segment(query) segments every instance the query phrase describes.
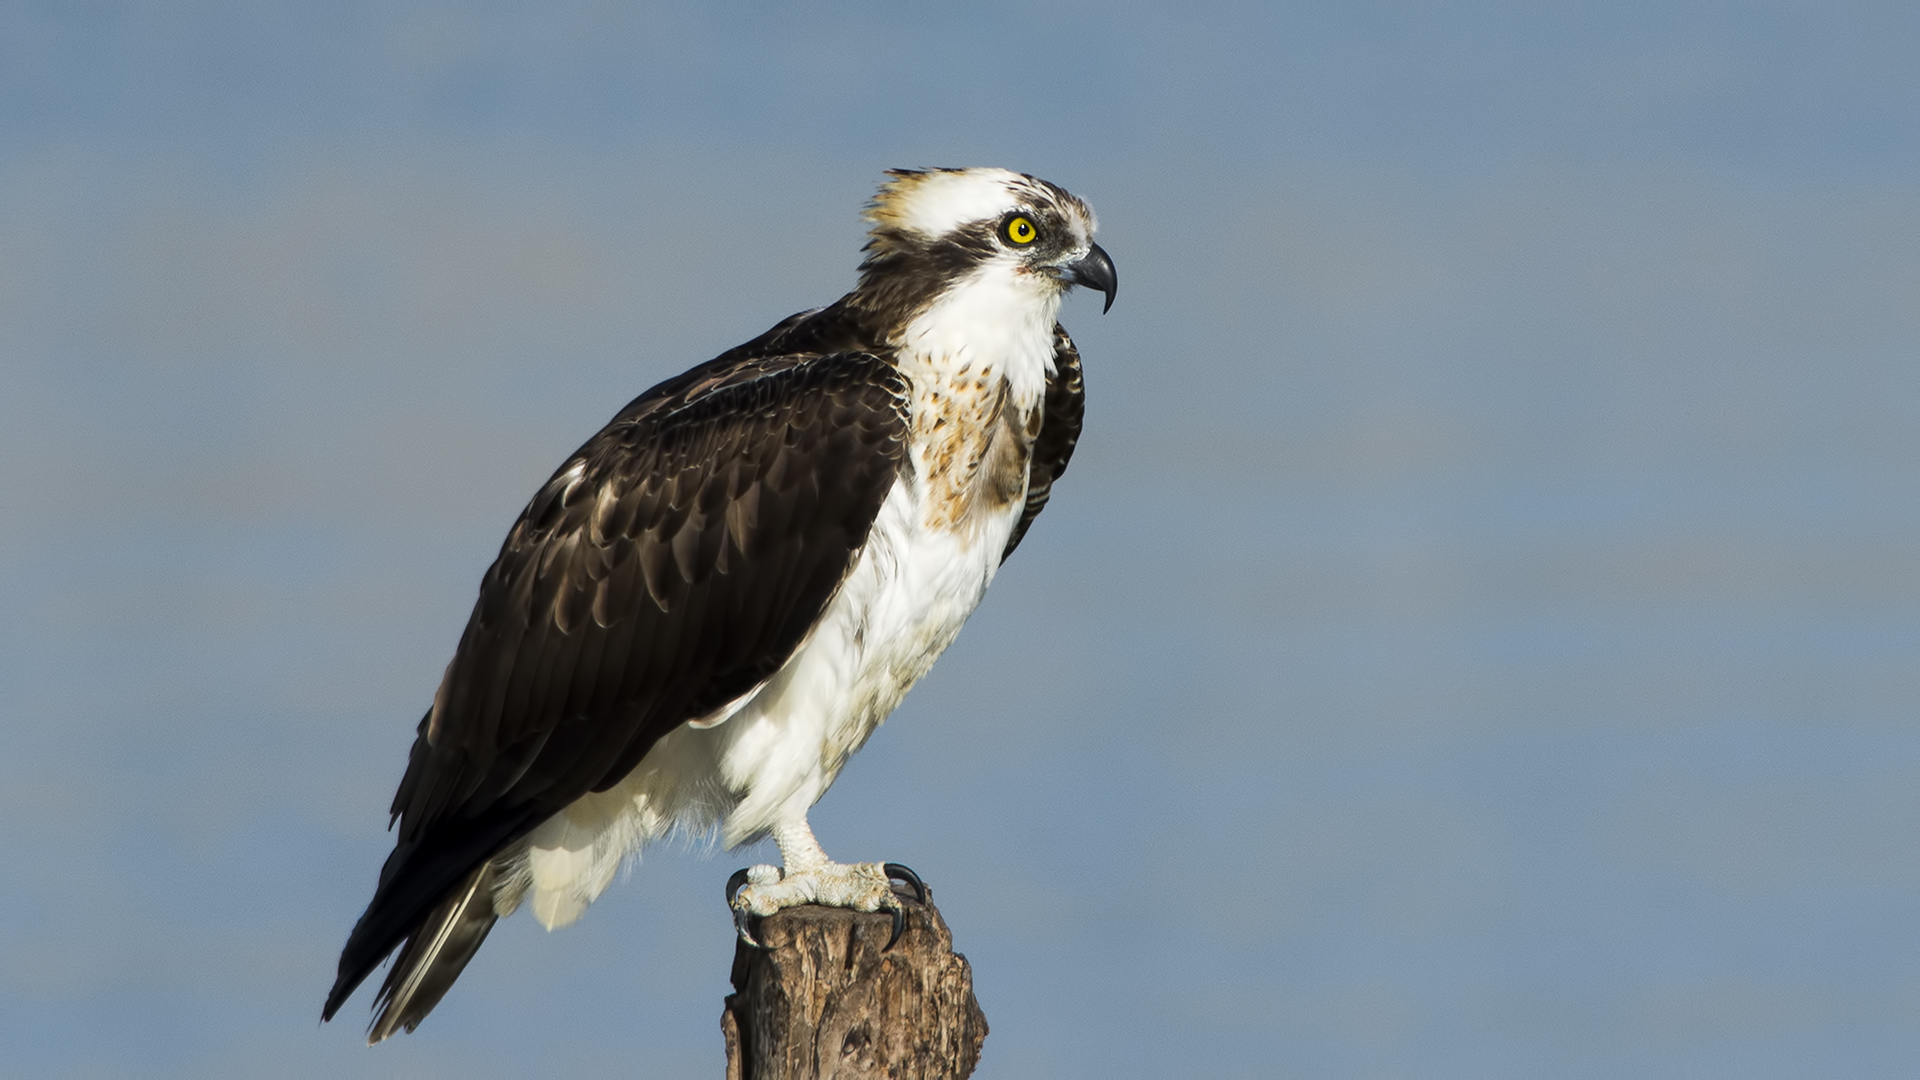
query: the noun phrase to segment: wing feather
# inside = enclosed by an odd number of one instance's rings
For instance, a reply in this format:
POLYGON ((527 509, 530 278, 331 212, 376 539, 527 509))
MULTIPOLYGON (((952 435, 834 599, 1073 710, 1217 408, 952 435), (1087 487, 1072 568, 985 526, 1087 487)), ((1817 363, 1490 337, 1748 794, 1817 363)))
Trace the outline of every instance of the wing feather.
POLYGON ((1002 556, 1002 561, 1013 552, 1049 500, 1052 486, 1068 465, 1081 431, 1085 401, 1081 362, 1076 348, 1064 329, 1056 323, 1055 336, 1054 374, 1049 378, 1044 396, 1042 426, 1033 446, 1025 510, 1010 536, 1002 556))

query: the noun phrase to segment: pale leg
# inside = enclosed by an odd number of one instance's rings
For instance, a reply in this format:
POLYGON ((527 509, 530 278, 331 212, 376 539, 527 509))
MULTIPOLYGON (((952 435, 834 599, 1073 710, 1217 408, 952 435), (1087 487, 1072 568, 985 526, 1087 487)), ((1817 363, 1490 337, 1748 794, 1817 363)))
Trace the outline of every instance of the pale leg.
POLYGON ((783 868, 762 864, 737 872, 728 884, 729 901, 740 936, 750 944, 757 944, 749 930, 750 917, 765 917, 789 907, 814 904, 869 912, 885 910, 894 914, 894 931, 889 947, 899 936, 905 915, 891 883, 896 879, 910 884, 917 898, 925 902, 925 887, 911 870, 894 863, 839 864, 828 860, 803 815, 777 824, 771 831, 781 852, 783 868))

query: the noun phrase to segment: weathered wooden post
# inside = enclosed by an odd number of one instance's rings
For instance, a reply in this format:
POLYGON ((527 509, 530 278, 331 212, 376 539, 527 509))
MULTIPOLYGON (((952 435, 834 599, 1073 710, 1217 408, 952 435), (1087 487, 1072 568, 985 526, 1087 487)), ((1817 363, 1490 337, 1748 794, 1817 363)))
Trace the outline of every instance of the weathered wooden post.
POLYGON ((973 995, 969 962, 952 950, 952 936, 929 896, 924 903, 906 900, 905 926, 897 943, 886 949, 894 925, 891 915, 813 906, 790 908, 757 923, 753 930, 763 949, 737 942, 731 980, 736 991, 726 999, 722 1023, 727 1049, 726 1080, 960 1080, 972 1074, 989 1027, 973 995))

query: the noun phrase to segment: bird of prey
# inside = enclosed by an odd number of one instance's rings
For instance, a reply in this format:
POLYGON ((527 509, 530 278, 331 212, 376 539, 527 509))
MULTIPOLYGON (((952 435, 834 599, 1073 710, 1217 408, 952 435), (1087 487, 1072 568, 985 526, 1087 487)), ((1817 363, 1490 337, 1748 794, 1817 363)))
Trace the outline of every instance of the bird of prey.
POLYGON ((573 454, 527 503, 481 583, 477 602, 416 737, 390 812, 399 829, 370 903, 346 942, 322 1016, 327 1020, 385 957, 398 951, 376 999, 369 1043, 415 1027, 438 1003, 498 920, 525 903, 548 929, 570 924, 609 885, 623 859, 672 830, 717 830, 728 847, 772 835, 784 865, 751 867, 728 884, 739 933, 751 942, 751 918, 810 903, 900 914, 890 878, 918 883, 897 864, 831 862, 806 819, 846 762, 950 643, 1045 504, 1074 449, 1084 413, 1080 356, 1055 315, 1073 285, 1115 296, 1116 275, 1086 204, 1053 183, 1001 169, 893 170, 865 212, 870 228, 856 288, 829 306, 796 314, 754 339, 647 390, 573 454))

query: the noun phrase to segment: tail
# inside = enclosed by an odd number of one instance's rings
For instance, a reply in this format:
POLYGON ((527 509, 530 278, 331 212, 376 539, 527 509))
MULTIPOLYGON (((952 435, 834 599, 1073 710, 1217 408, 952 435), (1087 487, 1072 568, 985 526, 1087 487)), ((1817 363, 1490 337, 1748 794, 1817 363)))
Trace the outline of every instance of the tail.
POLYGON ((331 1020, 341 1005, 390 953, 399 951, 375 1004, 379 1011, 369 1035, 376 1043, 402 1027, 411 1032, 446 992, 486 937, 496 917, 493 900, 500 873, 496 858, 542 818, 537 808, 521 806, 441 829, 430 836, 399 841, 382 868, 375 894, 348 937, 338 963, 337 976, 322 1011, 322 1021, 331 1020))
MULTIPOLYGON (((374 1002, 377 1012, 368 1032, 368 1045, 376 1044, 400 1030, 411 1032, 435 1007, 483 943, 497 918, 494 907, 495 866, 486 860, 443 897, 405 937, 374 1002)), ((342 970, 323 1010, 323 1020, 329 1020, 366 974, 366 967, 354 973, 343 958, 342 970)))
POLYGON ((460 887, 449 894, 405 940, 375 999, 377 1013, 369 1029, 368 1045, 382 1041, 402 1028, 411 1033, 439 1002, 484 941, 497 919, 493 900, 495 872, 490 860, 476 869, 460 887))

